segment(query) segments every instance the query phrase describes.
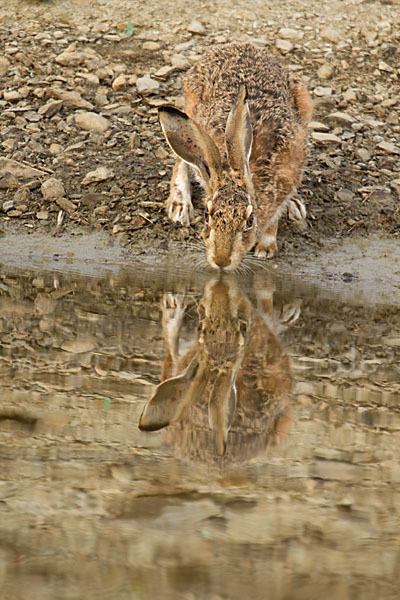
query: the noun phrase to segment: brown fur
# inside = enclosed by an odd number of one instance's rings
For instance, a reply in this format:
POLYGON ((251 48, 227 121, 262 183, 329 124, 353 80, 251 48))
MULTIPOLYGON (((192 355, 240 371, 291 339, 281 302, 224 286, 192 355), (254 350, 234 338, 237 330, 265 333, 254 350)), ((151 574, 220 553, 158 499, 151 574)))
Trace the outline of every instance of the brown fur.
MULTIPOLYGON (((212 266, 230 270, 236 268, 246 251, 256 243, 255 255, 259 256, 272 255, 276 247, 276 232, 278 219, 286 203, 301 180, 306 151, 307 125, 311 115, 311 99, 303 83, 264 49, 258 49, 249 44, 232 44, 208 52, 188 72, 184 80, 185 112, 190 119, 182 122, 182 129, 194 122, 200 129, 201 161, 188 160, 185 153, 172 137, 179 134, 179 125, 173 124, 171 128, 163 127, 172 148, 179 156, 171 183, 171 193, 167 206, 170 217, 187 225, 190 219, 191 207, 190 196, 186 199, 187 206, 182 211, 179 205, 181 184, 177 177, 178 169, 183 177, 184 164, 181 159, 195 166, 201 172, 206 191, 205 205, 211 202, 208 219, 203 232, 209 262, 212 266), (210 181, 204 166, 204 157, 207 153, 207 146, 217 148, 221 165, 215 168, 210 164, 211 176, 210 181), (240 166, 246 154, 249 133, 248 125, 252 131, 253 141, 247 167, 240 166), (246 210, 249 205, 254 207, 254 225, 246 225, 247 214, 246 210), (243 89, 247 92, 247 103, 239 103, 243 89)), ((196 146, 198 140, 196 129, 196 146)))

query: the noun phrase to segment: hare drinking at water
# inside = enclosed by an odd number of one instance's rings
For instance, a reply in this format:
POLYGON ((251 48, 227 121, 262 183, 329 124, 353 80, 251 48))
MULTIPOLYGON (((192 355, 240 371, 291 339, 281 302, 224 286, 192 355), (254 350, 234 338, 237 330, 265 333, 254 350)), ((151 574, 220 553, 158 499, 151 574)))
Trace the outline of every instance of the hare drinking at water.
POLYGON ((291 200, 291 196, 301 181, 306 149, 307 126, 311 116, 311 99, 303 83, 264 49, 258 49, 249 44, 232 44, 208 52, 188 72, 184 80, 185 113, 169 105, 159 107, 160 122, 166 138, 177 158, 172 177, 167 212, 171 219, 187 226, 193 215, 190 178, 193 174, 205 189, 205 221, 202 236, 205 242, 207 262, 214 268, 228 271, 236 269, 246 253, 255 245, 255 257, 271 257, 277 249, 276 238, 279 217, 285 209, 300 219, 305 217, 305 208, 299 199, 291 200))

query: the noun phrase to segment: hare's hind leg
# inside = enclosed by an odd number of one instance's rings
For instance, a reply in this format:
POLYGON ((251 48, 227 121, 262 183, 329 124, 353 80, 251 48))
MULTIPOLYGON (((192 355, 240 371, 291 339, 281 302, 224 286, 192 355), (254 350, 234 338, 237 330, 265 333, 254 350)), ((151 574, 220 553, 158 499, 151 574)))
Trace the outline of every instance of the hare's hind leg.
POLYGON ((174 167, 170 187, 170 194, 166 204, 167 214, 172 221, 180 223, 185 226, 188 226, 193 216, 193 207, 191 199, 191 185, 189 175, 189 167, 184 161, 178 158, 174 167))

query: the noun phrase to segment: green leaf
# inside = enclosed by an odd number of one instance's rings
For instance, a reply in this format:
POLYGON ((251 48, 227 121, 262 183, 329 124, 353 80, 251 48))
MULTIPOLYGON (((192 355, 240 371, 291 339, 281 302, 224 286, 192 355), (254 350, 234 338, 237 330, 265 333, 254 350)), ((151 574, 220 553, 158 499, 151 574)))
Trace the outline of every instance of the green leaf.
POLYGON ((134 24, 131 22, 133 21, 128 21, 128 22, 124 30, 124 33, 129 37, 130 37, 136 34, 136 30, 134 24))

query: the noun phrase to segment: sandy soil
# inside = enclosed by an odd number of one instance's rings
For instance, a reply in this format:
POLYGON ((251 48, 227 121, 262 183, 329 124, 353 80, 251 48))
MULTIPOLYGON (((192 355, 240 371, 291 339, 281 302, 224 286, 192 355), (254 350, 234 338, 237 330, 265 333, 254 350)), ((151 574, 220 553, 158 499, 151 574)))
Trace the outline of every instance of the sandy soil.
POLYGON ((308 206, 307 228, 300 232, 283 218, 279 238, 280 260, 289 265, 299 257, 306 259, 325 252, 327 239, 341 247, 344 240, 375 235, 384 240, 398 240, 400 232, 400 181, 399 66, 400 12, 397 0, 362 2, 351 0, 323 3, 311 1, 266 2, 200 2, 193 7, 180 0, 173 3, 141 3, 123 0, 86 2, 69 0, 63 2, 10 0, 0 8, 0 36, 4 50, 0 55, 0 141, 3 159, 0 165, 0 216, 2 233, 34 232, 48 234, 105 231, 119 243, 137 253, 162 253, 182 242, 188 245, 198 238, 202 221, 200 201, 194 224, 188 229, 170 224, 163 209, 173 160, 163 140, 157 118, 157 106, 167 101, 180 105, 182 74, 208 47, 238 39, 264 46, 303 76, 314 98, 314 115, 310 135, 310 152, 303 183, 298 193, 308 206), (80 118, 89 111, 106 120, 89 130, 80 118), (62 188, 52 196, 45 191, 48 180, 56 179, 62 188), (101 167, 101 174, 90 183, 86 176, 101 167), (56 228, 61 210, 64 217, 62 225, 56 228))

